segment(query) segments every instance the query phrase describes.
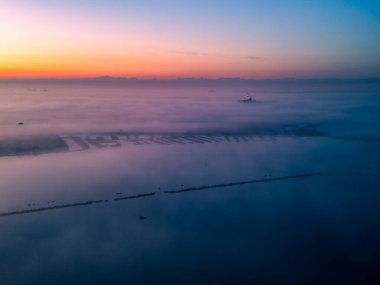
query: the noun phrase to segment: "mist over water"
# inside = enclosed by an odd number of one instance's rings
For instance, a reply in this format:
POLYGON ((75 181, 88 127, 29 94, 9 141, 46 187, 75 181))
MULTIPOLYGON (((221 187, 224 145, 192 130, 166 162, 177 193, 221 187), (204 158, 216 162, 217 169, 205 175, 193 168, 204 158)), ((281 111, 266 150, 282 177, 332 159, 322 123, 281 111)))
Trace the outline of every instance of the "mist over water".
POLYGON ((250 131, 250 129, 265 129, 277 131, 285 128, 300 127, 316 124, 343 123, 347 119, 354 120, 355 124, 379 123, 377 116, 372 116, 379 111, 379 100, 376 92, 338 93, 314 92, 310 93, 294 92, 284 92, 283 88, 255 91, 255 87, 245 86, 223 87, 211 86, 197 87, 187 86, 135 86, 121 85, 35 84, 5 84, 0 88, 1 128, 2 134, 16 135, 52 133, 57 134, 125 131, 130 132, 148 132, 157 133, 161 132, 216 131, 250 131), (255 98, 257 104, 238 104, 237 100, 244 99, 247 93, 255 98), (19 122, 24 122, 22 128, 17 127, 19 122))
POLYGON ((0 266, 1 284, 192 284, 376 284, 380 249, 379 215, 380 129, 380 94, 376 92, 288 92, 282 88, 260 89, 250 86, 165 86, 14 84, 0 85, 0 266), (239 103, 248 94, 256 100, 252 103, 239 103))

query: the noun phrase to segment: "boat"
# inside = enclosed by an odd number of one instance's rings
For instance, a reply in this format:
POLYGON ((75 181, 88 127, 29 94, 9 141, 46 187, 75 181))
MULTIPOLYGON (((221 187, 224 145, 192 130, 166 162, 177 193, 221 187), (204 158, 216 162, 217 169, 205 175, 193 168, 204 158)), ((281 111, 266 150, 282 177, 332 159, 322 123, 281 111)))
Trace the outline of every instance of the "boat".
POLYGON ((255 100, 250 96, 248 94, 245 98, 245 99, 238 100, 238 102, 243 103, 252 103, 257 101, 255 100))

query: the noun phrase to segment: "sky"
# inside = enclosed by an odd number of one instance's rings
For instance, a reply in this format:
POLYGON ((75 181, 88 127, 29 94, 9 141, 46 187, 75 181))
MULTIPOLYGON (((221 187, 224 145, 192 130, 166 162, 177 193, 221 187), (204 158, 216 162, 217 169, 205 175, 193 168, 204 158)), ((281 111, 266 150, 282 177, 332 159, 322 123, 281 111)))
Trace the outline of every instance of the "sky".
POLYGON ((0 0, 0 78, 81 77, 112 76, 151 78, 204 77, 211 78, 230 77, 254 78, 258 79, 295 77, 300 78, 347 78, 380 77, 380 0, 321 0, 317 1, 299 0, 194 0, 190 1, 150 0, 0 0))

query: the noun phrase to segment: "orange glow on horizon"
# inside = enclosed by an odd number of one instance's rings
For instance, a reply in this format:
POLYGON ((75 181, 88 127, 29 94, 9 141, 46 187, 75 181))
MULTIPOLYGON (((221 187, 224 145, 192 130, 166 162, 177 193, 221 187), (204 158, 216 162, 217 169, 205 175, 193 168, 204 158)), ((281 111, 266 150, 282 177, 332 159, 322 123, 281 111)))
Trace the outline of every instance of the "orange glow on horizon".
MULTIPOLYGON (((210 15, 206 12, 197 18, 180 5, 194 5, 188 1, 184 4, 175 5, 179 11, 149 9, 146 4, 115 1, 112 5, 106 1, 38 1, 16 0, 2 2, 0 10, 0 78, 67 78, 104 76, 150 78, 205 77, 209 78, 228 77, 254 78, 259 79, 293 77, 307 78, 312 77, 331 77, 380 76, 378 49, 378 43, 373 36, 378 34, 376 29, 367 35, 365 32, 356 32, 357 39, 352 37, 353 33, 337 23, 334 16, 330 25, 335 28, 328 33, 330 26, 314 25, 312 21, 306 26, 300 25, 285 13, 283 21, 277 22, 271 18, 252 17, 253 10, 243 10, 232 17, 232 11, 223 5, 216 7, 227 13, 210 15), (346 40, 341 40, 342 31, 346 31, 346 40), (243 12, 247 12, 244 19, 240 17, 243 12)), ((210 4, 203 1, 192 7, 199 12, 207 11, 200 6, 210 4)), ((357 31, 365 31, 374 26, 369 22, 363 22, 363 26, 357 31)), ((248 1, 247 6, 256 5, 248 1)))
MULTIPOLYGON (((52 57, 48 57, 44 58, 36 57, 9 59, 0 63, 0 78, 21 77, 25 78, 44 77, 88 77, 108 75, 113 76, 129 77, 150 78, 201 77, 256 77, 261 75, 256 72, 252 72, 252 65, 243 66, 239 59, 237 62, 234 58, 221 60, 217 57, 213 57, 174 55, 156 55, 135 55, 119 57, 86 57, 80 58, 68 57, 64 58, 52 57)), ((265 70, 261 63, 257 64, 257 70, 265 70)))

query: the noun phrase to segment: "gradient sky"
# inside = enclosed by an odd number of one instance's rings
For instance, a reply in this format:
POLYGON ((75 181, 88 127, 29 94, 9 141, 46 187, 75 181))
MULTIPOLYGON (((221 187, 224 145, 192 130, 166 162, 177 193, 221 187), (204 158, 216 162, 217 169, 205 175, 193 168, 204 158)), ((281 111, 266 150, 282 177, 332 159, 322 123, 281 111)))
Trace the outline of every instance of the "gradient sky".
POLYGON ((194 0, 190 1, 148 0, 0 0, 0 77, 82 77, 107 75, 116 76, 134 76, 143 78, 208 77, 278 78, 285 77, 309 78, 314 77, 371 77, 380 76, 380 0, 321 0, 317 1, 299 0, 233 0, 194 0))

